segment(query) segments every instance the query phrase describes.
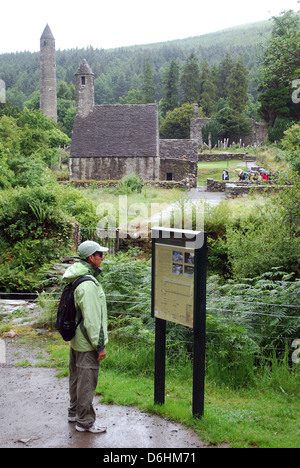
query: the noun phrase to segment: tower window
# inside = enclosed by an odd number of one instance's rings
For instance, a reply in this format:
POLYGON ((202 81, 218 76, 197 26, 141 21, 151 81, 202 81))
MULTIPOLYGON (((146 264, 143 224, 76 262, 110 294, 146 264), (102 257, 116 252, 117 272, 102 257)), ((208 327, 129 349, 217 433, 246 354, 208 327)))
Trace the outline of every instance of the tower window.
POLYGON ((167 181, 172 181, 173 179, 173 174, 171 173, 167 173, 167 181))
POLYGON ((85 77, 83 77, 85 76, 81 77, 81 84, 84 85, 85 85, 85 77))

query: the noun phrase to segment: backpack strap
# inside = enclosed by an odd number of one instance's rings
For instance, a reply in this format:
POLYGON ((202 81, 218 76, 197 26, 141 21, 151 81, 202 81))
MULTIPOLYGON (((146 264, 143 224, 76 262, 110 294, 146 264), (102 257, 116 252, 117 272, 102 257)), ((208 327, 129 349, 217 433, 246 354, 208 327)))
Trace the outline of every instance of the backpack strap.
MULTIPOLYGON (((74 294, 75 289, 82 283, 86 281, 92 281, 96 286, 96 283, 94 279, 89 276, 83 276, 74 281, 73 285, 72 283, 72 289, 74 294)), ((85 328, 83 325, 83 323, 81 323, 83 319, 82 313, 80 307, 77 306, 76 309, 77 310, 80 312, 80 317, 78 322, 76 325, 76 330, 79 325, 80 325, 80 329, 86 340, 90 343, 90 341, 85 328)))
POLYGON ((73 293, 79 284, 80 284, 85 281, 93 281, 95 285, 96 284, 94 280, 89 276, 83 276, 74 281, 73 285, 72 283, 73 293))

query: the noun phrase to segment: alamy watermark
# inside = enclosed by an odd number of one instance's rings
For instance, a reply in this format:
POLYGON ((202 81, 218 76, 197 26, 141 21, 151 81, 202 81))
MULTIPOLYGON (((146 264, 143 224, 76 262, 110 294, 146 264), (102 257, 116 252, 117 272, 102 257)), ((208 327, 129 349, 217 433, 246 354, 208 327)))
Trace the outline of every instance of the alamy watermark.
POLYGON ((299 79, 292 81, 292 88, 296 88, 294 92, 292 94, 292 99, 293 103, 298 104, 300 103, 300 79, 299 79))
POLYGON ((292 359, 293 363, 298 364, 300 363, 300 339, 293 340, 292 347, 297 349, 292 353, 292 359))
MULTIPOLYGON (((195 237, 195 231, 200 232, 204 232, 204 204, 201 202, 196 202, 188 200, 182 200, 170 205, 166 203, 151 203, 149 206, 143 203, 134 203, 128 206, 128 202, 127 195, 120 195, 119 200, 118 207, 110 203, 103 203, 98 205, 96 213, 99 218, 96 229, 98 237, 113 238, 116 236, 116 230, 119 229, 119 238, 147 238, 151 235, 152 239, 157 234, 157 230, 151 233, 151 228, 158 226, 166 228, 173 228, 179 232, 174 233, 174 238, 182 238, 183 233, 179 230, 185 229, 185 238, 193 240, 195 237)), ((200 245, 195 245, 195 248, 202 248, 203 237, 200 245)), ((199 243, 199 237, 196 242, 199 243)))
POLYGON ((6 102, 6 86, 4 80, 0 79, 0 104, 5 104, 6 102))

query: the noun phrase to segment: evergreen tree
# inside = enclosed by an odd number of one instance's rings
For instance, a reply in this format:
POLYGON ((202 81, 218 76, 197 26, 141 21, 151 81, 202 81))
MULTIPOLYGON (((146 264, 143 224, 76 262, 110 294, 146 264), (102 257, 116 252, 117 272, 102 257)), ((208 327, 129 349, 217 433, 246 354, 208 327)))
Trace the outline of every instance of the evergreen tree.
POLYGON ((126 77, 124 72, 121 72, 117 79, 117 80, 115 88, 115 92, 114 96, 115 98, 115 102, 117 102, 119 98, 123 98, 126 96, 127 92, 126 93, 127 88, 126 77))
POLYGON ((120 97, 119 100, 121 104, 143 104, 144 102, 144 95, 142 91, 141 90, 131 89, 124 98, 120 97))
POLYGON ((71 83, 68 85, 65 81, 61 81, 59 85, 57 93, 57 97, 58 99, 71 100, 75 100, 76 98, 75 91, 75 87, 73 83, 71 83))
POLYGON ((296 120, 300 120, 300 106, 294 103, 291 98, 293 90, 292 85, 292 81, 299 78, 300 64, 300 23, 299 14, 292 11, 288 11, 283 13, 278 17, 273 18, 274 25, 271 38, 264 52, 261 69, 262 77, 262 81, 259 90, 261 93, 258 99, 261 105, 259 112, 262 117, 273 126, 276 118, 288 118, 296 120))
POLYGON ((179 100, 179 91, 178 87, 179 81, 179 67, 174 59, 172 59, 168 68, 165 73, 163 78, 163 82, 165 86, 163 90, 164 97, 161 102, 162 115, 165 116, 166 112, 174 109, 178 106, 179 100))
POLYGON ((150 62, 149 57, 146 61, 143 72, 143 84, 142 89, 144 96, 144 102, 147 103, 154 103, 155 101, 155 88, 153 80, 154 80, 154 74, 152 65, 150 62))
POLYGON ((220 100, 218 104, 219 104, 219 108, 216 114, 215 113, 215 118, 219 124, 223 127, 224 131, 224 137, 228 138, 233 135, 250 135, 252 132, 252 128, 249 120, 243 112, 241 113, 231 108, 227 100, 220 100))
POLYGON ((103 73, 95 80, 94 84, 95 90, 95 103, 98 104, 113 104, 114 102, 113 88, 112 83, 111 76, 108 75, 108 76, 103 73))
POLYGON ((238 113, 243 113, 247 104, 248 100, 248 90, 249 86, 248 79, 248 71, 244 66, 241 59, 233 65, 230 75, 227 81, 227 91, 229 102, 231 108, 238 113))
POLYGON ((228 82, 234 63, 230 54, 228 53, 227 53, 225 58, 220 64, 218 68, 217 79, 216 78, 217 90, 217 96, 220 100, 221 98, 226 99, 227 97, 227 88, 228 82))
POLYGON ((191 53, 187 60, 185 65, 183 71, 181 78, 181 85, 183 93, 182 103, 199 103, 200 97, 200 70, 199 66, 198 61, 194 53, 191 53))
POLYGON ((214 111, 216 107, 217 92, 216 87, 214 83, 213 76, 207 60, 205 59, 201 66, 200 85, 200 101, 199 103, 204 113, 208 117, 210 117, 214 111))

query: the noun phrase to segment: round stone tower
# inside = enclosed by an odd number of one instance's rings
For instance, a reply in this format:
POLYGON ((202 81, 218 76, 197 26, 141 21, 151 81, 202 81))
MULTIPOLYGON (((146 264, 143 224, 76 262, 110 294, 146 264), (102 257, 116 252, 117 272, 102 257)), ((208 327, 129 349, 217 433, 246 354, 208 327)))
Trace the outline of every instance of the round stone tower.
POLYGON ((75 75, 76 99, 76 115, 79 117, 84 118, 88 116, 93 110, 94 106, 94 75, 90 67, 85 59, 81 63, 75 75))
POLYGON ((47 24, 40 39, 40 108, 47 117, 57 122, 57 104, 56 81, 56 64, 55 41, 54 37, 48 24, 47 24))

